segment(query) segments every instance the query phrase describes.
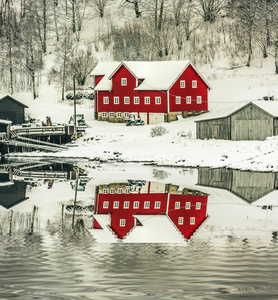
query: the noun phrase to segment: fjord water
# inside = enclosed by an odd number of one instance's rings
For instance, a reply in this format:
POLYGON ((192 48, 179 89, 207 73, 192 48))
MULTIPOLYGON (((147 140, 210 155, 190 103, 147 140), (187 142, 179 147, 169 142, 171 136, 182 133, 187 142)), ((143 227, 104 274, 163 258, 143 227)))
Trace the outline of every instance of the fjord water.
MULTIPOLYGON (((97 183, 97 171, 78 191, 78 206, 88 209, 77 211, 76 219, 83 220, 82 226, 72 228, 72 207, 74 195, 74 181, 66 180, 32 180, 35 178, 13 178, 27 184, 24 196, 18 184, 4 182, 0 188, 0 196, 7 195, 7 187, 17 187, 17 192, 11 194, 23 197, 24 201, 13 202, 13 207, 8 207, 7 201, 0 211, 0 299, 192 299, 278 299, 277 277, 278 267, 278 217, 276 175, 271 174, 247 173, 228 170, 204 170, 184 170, 175 174, 176 181, 170 176, 171 171, 145 173, 145 181, 125 180, 115 176, 106 183, 102 178, 97 183), (204 197, 206 208, 204 221, 194 232, 187 241, 182 237, 183 232, 171 218, 171 213, 160 223, 155 222, 157 216, 136 215, 138 225, 122 240, 100 223, 103 228, 94 230, 94 212, 90 209, 90 205, 96 205, 98 197, 106 188, 120 187, 119 182, 127 184, 135 195, 139 195, 147 186, 150 191, 155 188, 162 193, 167 190, 170 196, 166 197, 167 201, 171 201, 171 195, 184 195, 188 197, 204 197), (167 221, 170 232, 163 232, 166 227, 156 230, 155 242, 147 242, 148 238, 146 228, 151 231, 155 225, 160 226, 167 221), (176 233, 176 242, 168 242, 173 240, 176 233), (11 224, 11 210, 13 212, 11 224)), ((115 196, 111 193, 111 202, 115 196)))
POLYGON ((90 235, 82 233, 62 235, 43 234, 21 235, 1 238, 0 281, 0 299, 7 299, 143 299, 147 298, 154 299, 277 299, 278 292, 277 283, 278 260, 277 255, 277 239, 270 239, 266 244, 260 244, 255 241, 251 243, 247 240, 235 240, 225 237, 218 243, 214 241, 195 241, 187 245, 149 244, 97 244, 90 235))

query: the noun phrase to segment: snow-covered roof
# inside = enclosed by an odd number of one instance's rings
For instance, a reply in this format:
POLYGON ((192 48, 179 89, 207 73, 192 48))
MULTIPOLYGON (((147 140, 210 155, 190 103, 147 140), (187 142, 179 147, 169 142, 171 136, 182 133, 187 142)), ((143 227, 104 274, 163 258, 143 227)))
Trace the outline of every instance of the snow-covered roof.
POLYGON ((274 117, 278 117, 278 102, 277 100, 273 101, 269 101, 260 100, 256 101, 253 101, 252 103, 259 107, 274 117))
MULTIPOLYGON (((189 60, 185 61, 134 61, 112 62, 103 62, 96 66, 96 67, 91 73, 92 76, 101 75, 105 75, 104 77, 95 88, 95 90, 110 90, 112 86, 111 78, 119 68, 123 65, 138 79, 144 79, 135 90, 168 90, 172 85, 190 64, 198 73, 201 76, 194 66, 193 67, 189 60)), ((201 77, 208 87, 210 87, 203 77, 201 77)))
POLYGON ((142 226, 138 226, 128 234, 125 238, 125 242, 136 243, 185 243, 186 240, 184 238, 181 234, 176 228, 166 215, 138 215, 134 216, 144 225, 142 226))
POLYGON ((95 214, 94 217, 100 225, 103 228, 101 229, 90 229, 89 231, 92 235, 98 242, 105 243, 113 243, 118 242, 118 240, 111 230, 110 230, 108 226, 110 225, 111 221, 111 216, 108 214, 95 214))
POLYGON ((225 104, 225 108, 219 113, 212 116, 207 116, 198 120, 194 121, 197 122, 205 121, 223 118, 230 116, 234 114, 238 111, 247 106, 251 104, 251 103, 255 105, 263 110, 267 113, 274 117, 278 117, 278 102, 277 100, 273 101, 255 100, 247 103, 241 104, 243 103, 237 103, 230 106, 225 104), (232 107, 232 109, 229 108, 232 107))

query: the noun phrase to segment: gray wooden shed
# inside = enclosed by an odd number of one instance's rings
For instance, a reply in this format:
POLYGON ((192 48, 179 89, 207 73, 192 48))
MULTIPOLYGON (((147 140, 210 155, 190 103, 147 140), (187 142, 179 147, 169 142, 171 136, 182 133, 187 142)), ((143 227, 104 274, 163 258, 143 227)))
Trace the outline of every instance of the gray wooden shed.
POLYGON ((198 171, 198 185, 213 187, 227 190, 234 194, 238 197, 250 203, 254 202, 275 190, 278 189, 278 173, 270 172, 253 172, 240 170, 236 170, 223 168, 199 168, 198 171))
POLYGON ((25 119, 25 108, 29 108, 26 105, 8 95, 0 99, 0 119, 9 120, 15 125, 16 124, 20 124, 24 123, 25 119))
POLYGON ((213 139, 236 140, 264 140, 268 137, 278 135, 278 101, 254 101, 247 104, 234 111, 229 115, 217 118, 196 121, 196 135, 197 139, 213 139))

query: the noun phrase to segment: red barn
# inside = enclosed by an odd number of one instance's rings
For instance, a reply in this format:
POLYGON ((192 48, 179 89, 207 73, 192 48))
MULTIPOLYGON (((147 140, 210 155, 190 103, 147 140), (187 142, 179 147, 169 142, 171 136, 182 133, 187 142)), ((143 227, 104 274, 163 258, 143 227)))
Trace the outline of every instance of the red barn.
POLYGON ((196 191, 186 190, 178 191, 176 186, 169 185, 153 182, 142 183, 138 184, 136 182, 132 185, 127 183, 104 185, 98 187, 96 197, 94 220, 92 232, 95 235, 103 234, 102 239, 111 239, 131 241, 150 242, 161 242, 166 240, 171 242, 188 240, 207 218, 207 194, 196 191), (165 238, 170 235, 170 240, 165 238))
POLYGON ((95 115, 98 120, 105 120, 115 122, 122 122, 129 117, 129 113, 136 113, 148 124, 153 124, 167 121, 176 120, 177 115, 189 115, 202 113, 208 110, 208 93, 210 86, 192 64, 190 61, 150 61, 146 62, 136 61, 126 61, 124 62, 103 62, 97 65, 90 75, 94 78, 95 102, 95 115))

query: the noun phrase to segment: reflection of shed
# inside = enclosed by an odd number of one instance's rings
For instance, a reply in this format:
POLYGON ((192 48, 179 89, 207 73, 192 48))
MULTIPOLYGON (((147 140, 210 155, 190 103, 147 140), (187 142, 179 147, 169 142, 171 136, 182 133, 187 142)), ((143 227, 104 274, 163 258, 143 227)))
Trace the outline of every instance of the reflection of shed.
POLYGON ((9 120, 13 122, 13 124, 21 124, 24 122, 25 118, 25 108, 29 108, 26 105, 13 98, 12 97, 8 95, 0 99, 0 119, 9 120))
POLYGON ((1 180, 0 183, 0 196, 1 194, 0 201, 0 205, 7 209, 8 209, 28 199, 28 197, 26 197, 26 187, 27 183, 18 181, 14 181, 14 182, 6 180, 1 180))
POLYGON ((264 140, 270 136, 278 135, 278 101, 258 101, 254 102, 250 102, 233 112, 227 116, 216 118, 196 121, 196 135, 198 139, 209 139, 240 140, 264 140))
POLYGON ((206 168, 200 168, 198 171, 198 184, 203 186, 207 186, 219 188, 228 190, 237 196, 245 200, 249 203, 256 201, 269 193, 274 190, 278 188, 277 184, 277 180, 278 176, 277 173, 269 172, 255 172, 236 170, 221 168, 214 169, 206 168))

